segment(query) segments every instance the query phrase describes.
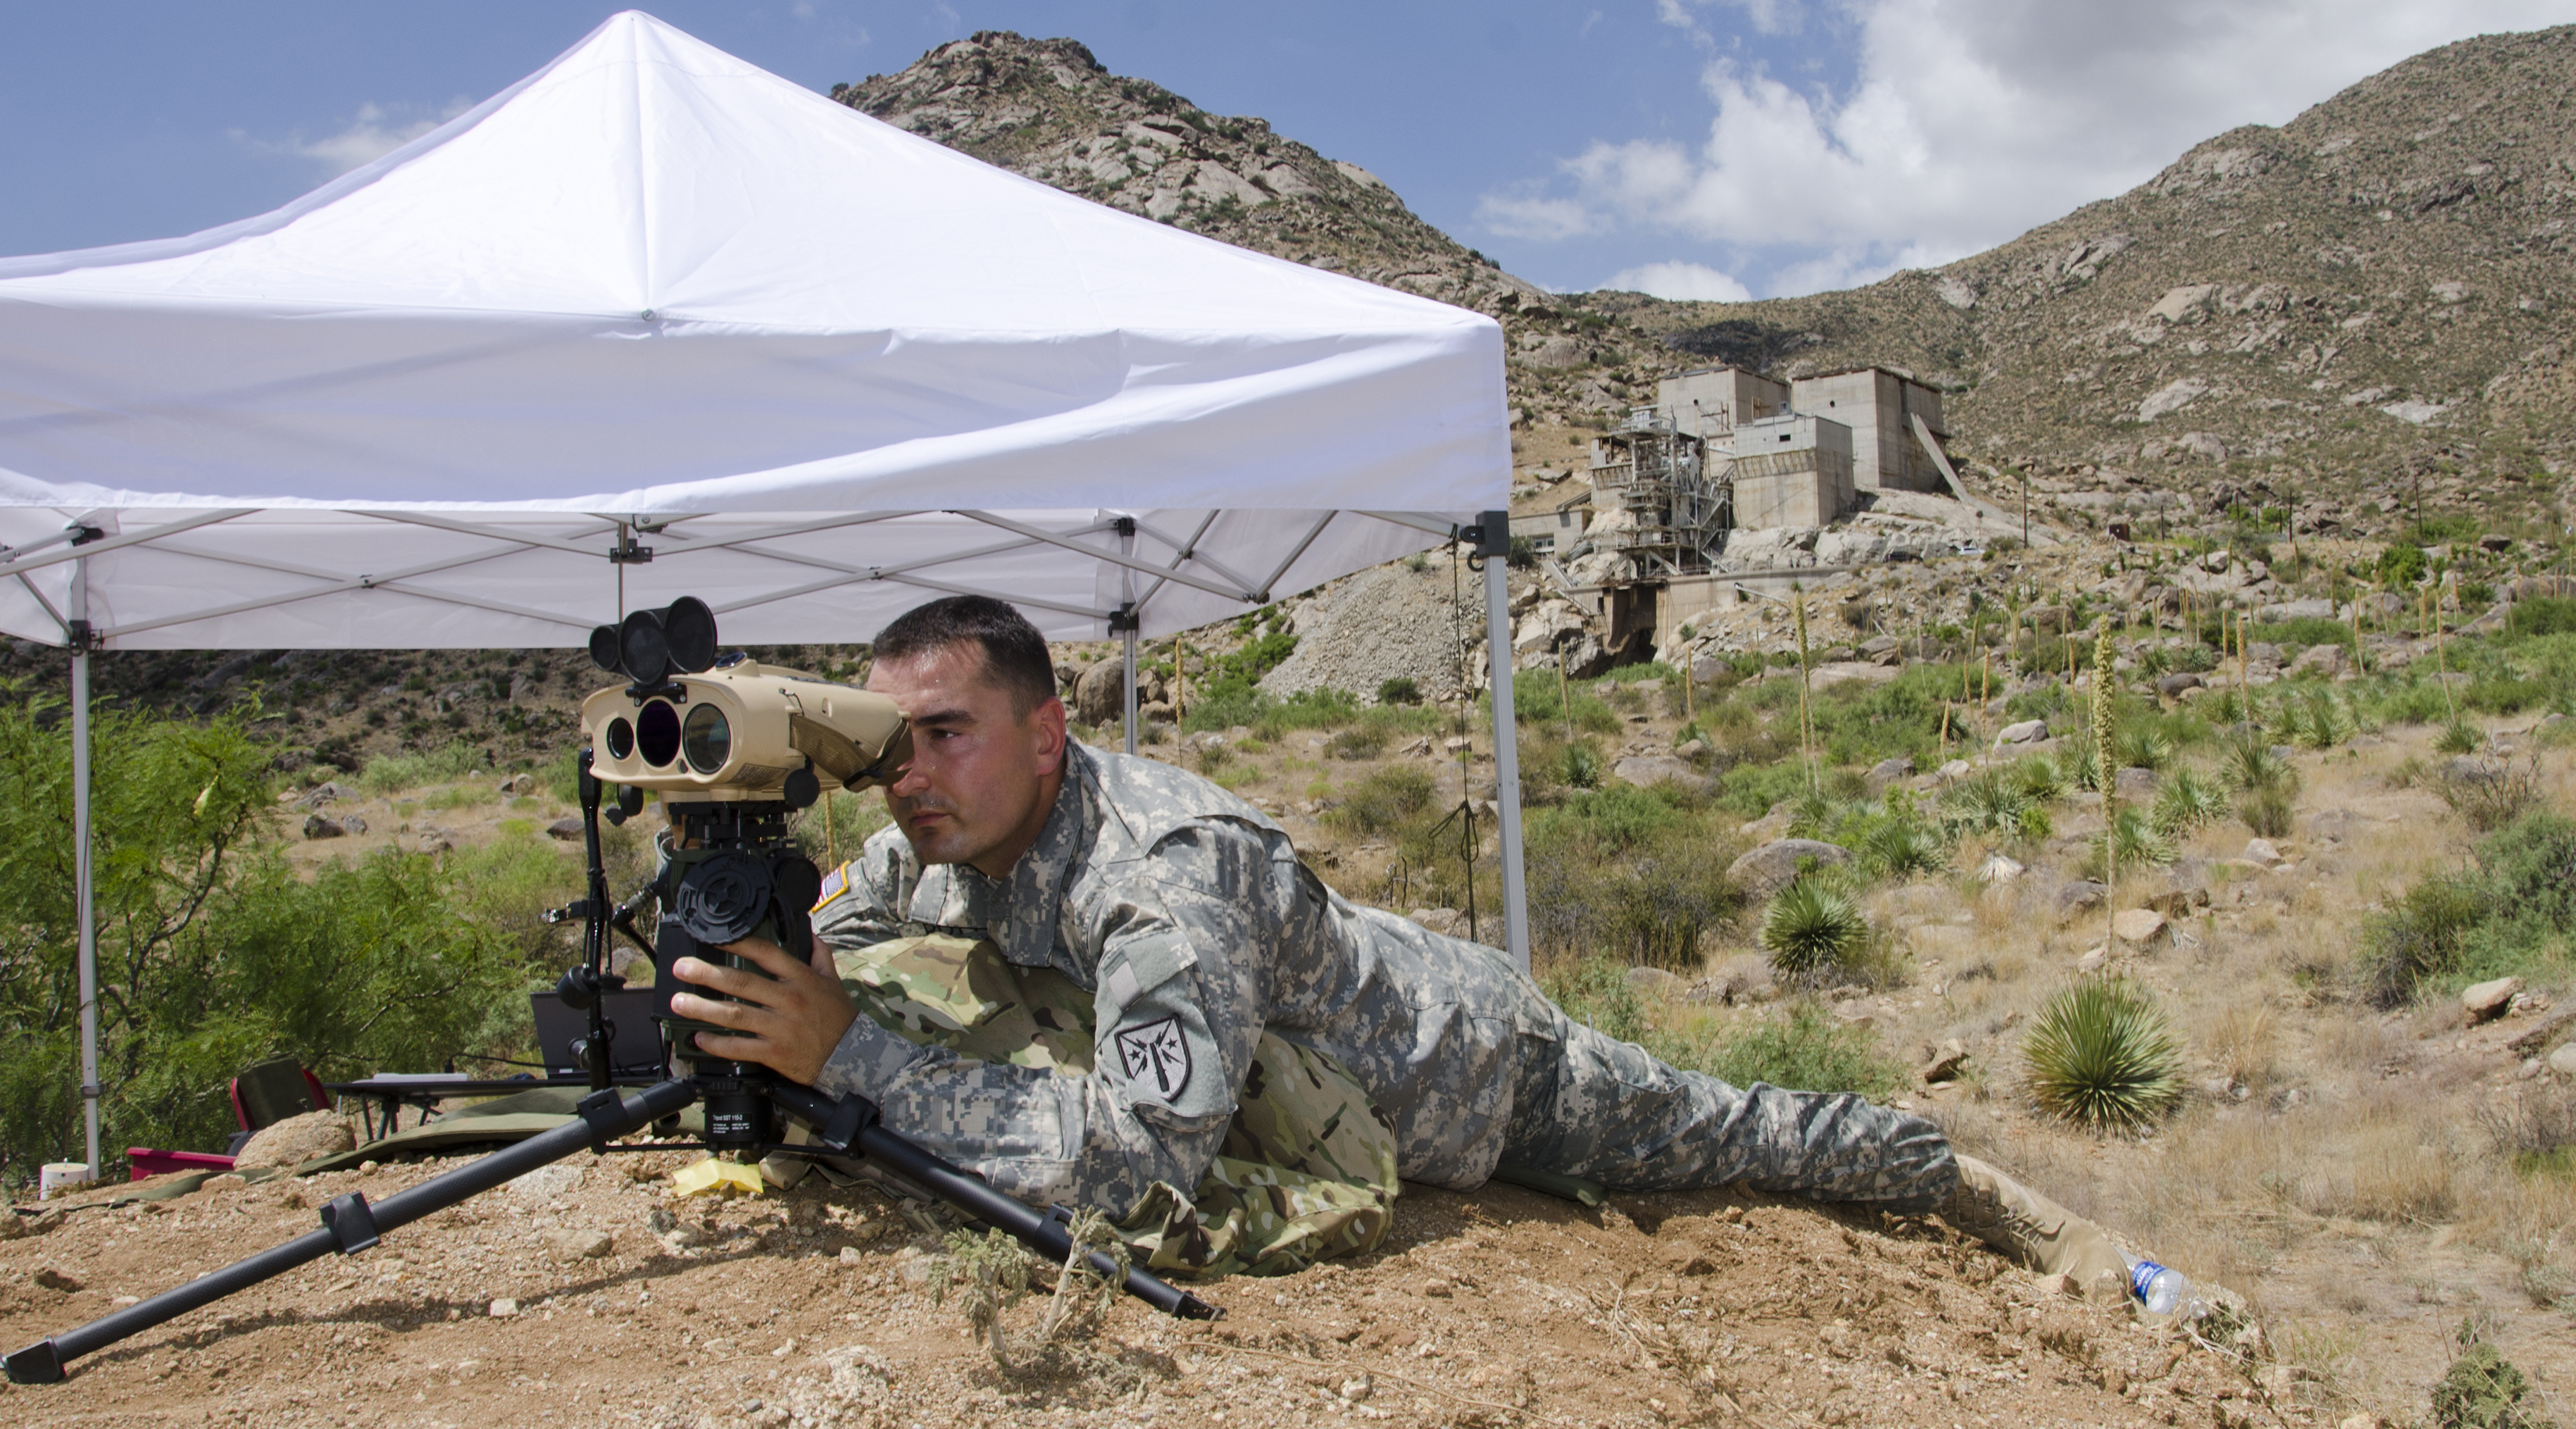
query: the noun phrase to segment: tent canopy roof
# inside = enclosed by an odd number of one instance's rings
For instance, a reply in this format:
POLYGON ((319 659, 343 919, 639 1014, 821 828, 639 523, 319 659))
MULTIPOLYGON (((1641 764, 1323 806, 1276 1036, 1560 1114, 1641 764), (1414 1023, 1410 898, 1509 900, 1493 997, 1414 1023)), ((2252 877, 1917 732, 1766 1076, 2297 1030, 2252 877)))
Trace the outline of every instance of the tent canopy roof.
POLYGON ((1455 521, 1505 504, 1509 465, 1499 326, 1480 315, 1226 245, 1058 192, 885 125, 629 11, 520 83, 423 138, 275 212, 184 238, 0 262, 0 557, 0 629, 59 640, 71 605, 69 546, 39 547, 76 517, 107 534, 83 548, 91 619, 112 646, 563 645, 629 606, 692 590, 731 612, 730 639, 864 639, 896 611, 949 587, 1012 597, 1057 638, 1107 634, 1106 613, 1134 603, 1147 633, 1183 628, 1431 543, 1455 521), (623 522, 655 563, 612 565, 623 522))

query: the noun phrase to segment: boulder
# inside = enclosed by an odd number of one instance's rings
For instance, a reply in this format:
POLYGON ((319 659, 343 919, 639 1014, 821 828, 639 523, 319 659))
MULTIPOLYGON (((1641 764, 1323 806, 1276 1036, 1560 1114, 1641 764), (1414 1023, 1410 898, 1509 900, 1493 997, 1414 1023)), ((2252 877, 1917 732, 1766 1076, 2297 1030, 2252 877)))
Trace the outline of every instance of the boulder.
POLYGON ((1938 779, 1945 782, 1963 779, 1972 774, 1972 767, 1965 759, 1953 759, 1942 765, 1936 772, 1938 779))
POLYGON ((1762 845, 1740 856, 1727 869, 1727 879, 1752 900, 1766 899, 1796 879, 1801 861, 1812 859, 1817 867, 1847 865, 1854 855, 1847 849, 1821 841, 1805 839, 1781 839, 1762 845))
POLYGON ((1677 756, 1648 754, 1627 756, 1617 761, 1612 770, 1613 776, 1622 782, 1643 787, 1669 782, 1703 790, 1710 788, 1710 782, 1692 765, 1677 756))
POLYGON ((2242 857, 2267 869, 2284 862, 2284 857, 2272 841, 2258 837, 2249 840, 2244 850, 2242 857))
POLYGON ((2059 917, 2065 918, 2100 907, 2106 894, 2105 885, 2089 880, 2078 880, 2069 883, 2059 890, 2056 901, 2059 917))
POLYGON ((2554 1071, 2563 1076, 2576 1077, 2576 1042, 2571 1042, 2560 1047, 2550 1054, 2547 1065, 2554 1071))
POLYGON ((2043 635, 2064 634, 2068 629, 2071 616, 2069 608, 2061 605, 2042 605, 2033 607, 2025 613, 2033 631, 2043 635))
POLYGON ((314 1111, 280 1120, 260 1130, 235 1154, 234 1169, 243 1170, 273 1167, 291 1169, 315 1158, 347 1152, 355 1147, 355 1138, 346 1121, 333 1111, 314 1111))
POLYGON ((2471 985, 2462 992, 2462 1004, 2468 1023, 2475 1025, 2500 1017, 2508 1010, 2515 995, 2523 990, 2523 980, 2515 975, 2471 985))
POLYGON ((1660 998, 1680 995, 1685 986, 1684 979, 1666 970, 1642 965, 1629 968, 1624 976, 1631 990, 1643 996, 1660 998))
POLYGON ((1866 777, 1872 790, 1882 790, 1887 786, 1915 773, 1915 766, 1911 758, 1899 756, 1883 760, 1869 770, 1866 777))
POLYGON ((331 780, 317 786, 296 799, 291 806, 298 811, 311 811, 333 802, 353 800, 358 796, 351 790, 331 780))
POLYGON ((1095 727, 1122 723, 1124 696, 1124 661, 1110 658, 1095 664, 1085 671, 1075 685, 1075 717, 1081 722, 1095 727))
POLYGON ((2115 792, 2121 800, 2134 804, 2150 802, 2155 798, 2160 781, 2158 774, 2151 769, 2131 767, 2118 769, 2115 776, 2115 792))
POLYGON ((1996 740, 1996 747, 2025 745, 2047 739, 2049 731, 2045 719, 2031 719, 2005 726, 1998 734, 1996 740))
POLYGON ((551 823, 546 830, 549 837, 561 841, 569 841, 581 839, 584 833, 584 827, 581 819, 574 816, 567 816, 551 823))
POLYGON ((2151 908, 2133 908, 2114 914, 2112 921, 2113 934, 2122 942, 2141 945, 2154 941, 2165 933, 2167 926, 2166 914, 2151 908))
POLYGON ((1757 954, 1742 954, 1726 960, 1706 981, 1715 1000, 1733 1004, 1768 1002, 1778 994, 1772 968, 1767 959, 1757 954))
POLYGON ((594 1229, 558 1228, 547 1234, 546 1243, 551 1253, 559 1260, 568 1263, 586 1259, 597 1259, 610 1255, 614 1245, 613 1238, 606 1233, 594 1229))
POLYGON ((347 834, 360 835, 367 833, 369 828, 368 822, 362 815, 351 813, 341 818, 339 822, 347 834))
POLYGON ((342 823, 325 817, 318 813, 308 814, 302 829, 303 836, 310 840, 329 839, 343 837, 348 831, 342 823))
POLYGON ((521 772, 501 781, 496 791, 506 796, 518 796, 532 794, 536 788, 536 778, 532 773, 521 772))
POLYGON ((2186 691, 2201 688, 2204 682, 2197 673, 2179 672, 2164 676, 2158 683, 2159 693, 2169 699, 2180 699, 2186 691))
POLYGON ((1919 1073, 1921 1080, 1928 1085, 1953 1080, 1959 1075, 1968 1059, 1968 1051, 1960 1040, 1953 1038, 1941 1043, 1919 1073))
POLYGON ((2347 667, 2347 652, 2340 645, 2314 645, 2305 650, 2290 667, 2291 673, 2312 673, 2331 678, 2341 675, 2347 667))

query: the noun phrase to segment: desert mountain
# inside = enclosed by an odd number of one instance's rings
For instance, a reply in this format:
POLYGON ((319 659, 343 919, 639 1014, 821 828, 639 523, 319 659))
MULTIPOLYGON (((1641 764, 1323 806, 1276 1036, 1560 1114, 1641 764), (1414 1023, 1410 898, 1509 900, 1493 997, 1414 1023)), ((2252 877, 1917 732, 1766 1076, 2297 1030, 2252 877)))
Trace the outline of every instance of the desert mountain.
POLYGON ((1239 244, 1474 307, 1503 319, 1513 338, 1512 398, 1540 430, 1652 399, 1654 377, 1679 364, 1724 360, 1785 376, 1876 363, 1943 387, 1955 451, 1987 474, 2035 470, 2047 485, 2147 485, 2300 499, 2350 530, 2380 525, 2400 492, 2504 524, 2540 513, 2551 473, 2576 444, 2576 378, 2567 367, 2569 218, 2576 213, 2576 27, 2466 41, 2407 60, 2277 127, 2247 126, 2206 141, 2148 183, 1934 272, 1904 272, 1859 290, 1740 304, 1674 303, 1626 293, 1547 296, 1427 225, 1367 171, 1276 135, 1262 119, 1211 115, 1155 83, 1109 75, 1079 43, 986 32, 938 48, 901 73, 834 90, 852 106, 1057 187, 1239 244))
POLYGON ((2510 509, 2531 492, 2524 479, 2558 468, 2576 443, 2576 376, 2568 369, 2570 219, 2576 219, 2576 27, 2485 37, 2432 50, 2361 82, 2279 127, 2240 127, 2197 146, 2149 182, 1937 271, 1904 272, 1859 290, 1741 304, 1686 304, 1600 294, 1593 301, 1683 351, 1795 373, 1874 363, 1905 368, 1943 387, 1955 443, 1982 461, 2142 477, 2156 484, 2215 484, 2224 473, 2339 494, 2416 477, 2510 509))

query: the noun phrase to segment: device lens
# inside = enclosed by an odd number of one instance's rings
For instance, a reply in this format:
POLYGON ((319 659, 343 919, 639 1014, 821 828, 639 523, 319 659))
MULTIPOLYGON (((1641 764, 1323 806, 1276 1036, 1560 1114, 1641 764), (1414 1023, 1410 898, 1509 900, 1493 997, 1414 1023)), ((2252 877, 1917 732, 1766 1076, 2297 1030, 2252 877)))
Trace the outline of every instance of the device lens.
POLYGON ((632 754, 635 743, 635 731, 633 725, 622 716, 610 721, 606 731, 606 743, 612 759, 623 761, 632 754))
POLYGON ((700 704, 692 708, 684 723, 683 746, 690 767, 698 773, 711 775, 723 768, 730 756, 730 728, 724 713, 714 704, 700 704))
POLYGON ((651 700, 644 705, 637 718, 639 747, 645 764, 657 768, 670 766, 679 755, 681 742, 681 720, 675 709, 665 701, 651 700))

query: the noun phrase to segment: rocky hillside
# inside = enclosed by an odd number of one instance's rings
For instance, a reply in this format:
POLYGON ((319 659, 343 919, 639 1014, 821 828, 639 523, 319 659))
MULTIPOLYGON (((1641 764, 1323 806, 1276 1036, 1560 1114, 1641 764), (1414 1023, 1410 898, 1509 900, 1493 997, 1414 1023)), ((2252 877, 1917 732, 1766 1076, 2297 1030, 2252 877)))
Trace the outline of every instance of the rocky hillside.
POLYGON ((2569 223, 2576 220, 2576 27, 2466 41, 2412 58, 2275 127, 2242 127, 2200 144, 2147 184, 1939 270, 1901 273, 1863 289, 1739 305, 1669 303, 1631 295, 1593 295, 1589 309, 1648 330, 1678 352, 1760 365, 1784 376, 1869 363, 1902 367, 1942 386, 1957 445, 1986 463, 2172 487, 2265 481, 2274 495, 2406 494, 2424 477, 2429 509, 2447 503, 2504 525, 2548 506, 2541 498, 2576 447, 2576 372, 2570 369, 2569 223))
POLYGON ((1304 144, 1276 135, 1263 118, 1214 116, 1154 82, 1111 75, 1084 46, 1070 39, 1035 40, 989 30, 936 48, 902 73, 833 88, 832 97, 880 119, 1077 195, 1242 246, 1495 314, 1509 312, 1541 293, 1419 219, 1386 184, 1356 164, 1326 158, 1304 144))

